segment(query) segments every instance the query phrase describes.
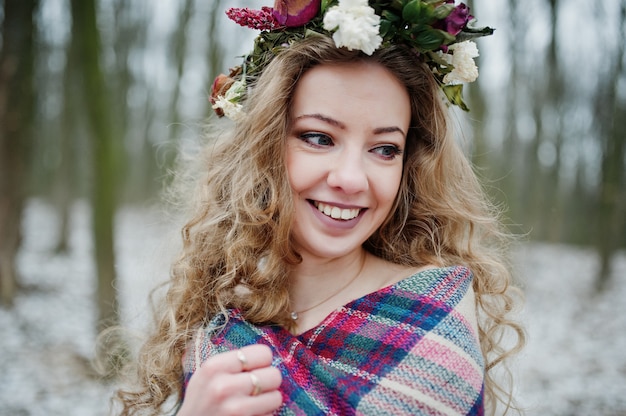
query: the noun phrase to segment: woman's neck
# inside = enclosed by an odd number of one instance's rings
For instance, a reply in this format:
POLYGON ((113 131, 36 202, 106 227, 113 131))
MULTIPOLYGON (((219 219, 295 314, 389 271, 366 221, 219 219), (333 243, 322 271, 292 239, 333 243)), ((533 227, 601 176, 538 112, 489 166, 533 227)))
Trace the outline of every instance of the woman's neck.
POLYGON ((363 250, 359 250, 353 254, 335 259, 318 259, 306 258, 295 268, 290 277, 291 282, 290 293, 292 318, 297 321, 306 313, 306 317, 314 317, 319 315, 326 316, 329 311, 344 303, 346 299, 352 299, 354 291, 352 287, 360 278, 366 266, 367 261, 370 254, 363 250))
POLYGON ((311 256, 303 256, 302 260, 293 270, 290 277, 294 283, 298 283, 302 281, 310 281, 311 278, 314 278, 323 280, 327 278, 336 278, 338 272, 348 272, 352 270, 358 270, 361 266, 366 256, 371 255, 364 249, 361 248, 346 255, 336 258, 323 258, 311 256))

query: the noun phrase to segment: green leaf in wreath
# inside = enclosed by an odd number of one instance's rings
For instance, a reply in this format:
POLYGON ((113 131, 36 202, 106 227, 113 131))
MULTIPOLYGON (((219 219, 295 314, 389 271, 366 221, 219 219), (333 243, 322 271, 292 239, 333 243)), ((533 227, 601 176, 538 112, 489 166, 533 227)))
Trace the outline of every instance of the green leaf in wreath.
POLYGON ((461 32, 456 35, 457 42, 461 42, 467 40, 472 40, 480 37, 492 35, 495 29, 489 27, 475 28, 465 27, 461 32))
POLYGON ((414 34, 414 41, 417 46, 423 51, 432 51, 438 48, 443 44, 446 39, 443 31, 426 27, 421 25, 414 34))
POLYGON ((446 3, 439 6, 434 9, 433 16, 435 19, 440 20, 444 19, 450 15, 450 14, 454 9, 455 8, 454 4, 450 4, 446 3))
POLYGON ((333 0, 322 0, 321 3, 321 12, 322 16, 326 11, 331 5, 332 2, 333 4, 333 0))
POLYGON ((421 8, 420 17, 420 22, 426 24, 430 24, 435 20, 434 16, 435 12, 435 6, 431 4, 422 4, 421 8))
POLYGON ((324 37, 324 35, 315 30, 307 29, 304 34, 304 38, 315 37, 324 37))
POLYGON ((387 20, 391 22, 397 22, 400 20, 400 16, 399 16, 388 10, 386 10, 382 12, 381 18, 387 20))
POLYGON ((430 51, 426 52, 427 55, 429 60, 434 63, 439 67, 451 67, 451 66, 446 59, 445 59, 440 55, 436 52, 432 51, 430 51))
POLYGON ((380 24, 379 33, 382 38, 386 38, 387 34, 388 34, 390 29, 392 26, 391 22, 387 20, 383 19, 381 19, 380 24))
POLYGON ((408 0, 393 0, 392 2, 391 0, 390 8, 391 8, 400 12, 406 4, 408 0))
POLYGON ((462 94, 463 90, 463 85, 459 84, 457 85, 447 85, 443 86, 443 90, 446 96, 451 103, 456 105, 460 107, 463 111, 469 111, 469 109, 463 100, 462 94))
POLYGON ((402 10, 402 17, 405 21, 412 22, 417 22, 420 17, 421 8, 421 4, 420 0, 411 0, 406 4, 402 10))

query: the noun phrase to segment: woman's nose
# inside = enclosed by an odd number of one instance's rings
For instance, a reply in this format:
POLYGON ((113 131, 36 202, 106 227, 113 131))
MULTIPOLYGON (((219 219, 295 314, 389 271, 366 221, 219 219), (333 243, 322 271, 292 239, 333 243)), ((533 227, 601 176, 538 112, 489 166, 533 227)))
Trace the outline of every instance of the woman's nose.
POLYGON ((361 151, 354 149, 345 148, 338 152, 335 158, 330 164, 327 179, 328 185, 334 188, 339 188, 344 192, 348 194, 353 194, 367 190, 369 186, 368 177, 365 162, 361 151))

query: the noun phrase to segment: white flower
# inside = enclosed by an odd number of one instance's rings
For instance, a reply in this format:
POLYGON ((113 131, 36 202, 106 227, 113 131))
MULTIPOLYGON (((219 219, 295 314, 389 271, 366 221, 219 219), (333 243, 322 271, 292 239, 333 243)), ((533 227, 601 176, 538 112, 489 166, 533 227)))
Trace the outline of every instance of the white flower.
POLYGON ((467 83, 475 81, 478 76, 478 69, 473 58, 479 56, 478 48, 474 42, 470 40, 450 45, 448 49, 454 53, 450 54, 445 54, 443 55, 450 64, 454 67, 452 71, 444 76, 443 80, 444 84, 452 84, 467 83))
POLYGON ((235 103, 239 102, 246 90, 246 84, 244 80, 239 80, 234 82, 226 92, 225 99, 235 103))
POLYGON ((242 110, 243 106, 241 104, 235 103, 231 101, 220 95, 217 98, 212 106, 213 109, 221 109, 226 117, 234 121, 241 119, 244 114, 242 110))
POLYGON ((234 121, 241 119, 245 114, 243 111, 243 106, 239 102, 246 88, 244 81, 235 81, 226 92, 224 96, 219 95, 212 106, 214 110, 218 108, 222 110, 225 116, 234 121))
POLYGON ((350 50, 358 49, 369 55, 370 55, 381 45, 382 39, 379 34, 380 17, 376 15, 374 9, 369 6, 367 0, 340 0, 338 5, 331 7, 326 13, 323 20, 323 28, 329 31, 337 30, 333 33, 333 39, 337 47, 345 47, 350 50))

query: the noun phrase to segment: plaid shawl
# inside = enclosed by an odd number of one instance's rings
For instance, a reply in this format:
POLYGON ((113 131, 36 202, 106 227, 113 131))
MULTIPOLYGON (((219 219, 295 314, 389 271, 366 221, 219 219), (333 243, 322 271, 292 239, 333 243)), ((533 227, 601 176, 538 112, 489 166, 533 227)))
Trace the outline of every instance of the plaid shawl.
POLYGON ((208 357, 255 343, 267 344, 274 352, 273 365, 281 370, 283 378, 281 389, 284 404, 275 414, 282 415, 483 415, 483 386, 484 364, 478 340, 473 292, 471 288, 472 274, 466 267, 457 266, 423 271, 392 285, 352 301, 332 313, 316 327, 296 336, 277 326, 256 326, 245 321, 237 310, 230 310, 227 319, 222 315, 215 317, 207 327, 202 328, 188 349, 183 360, 185 388, 194 370, 208 357))

